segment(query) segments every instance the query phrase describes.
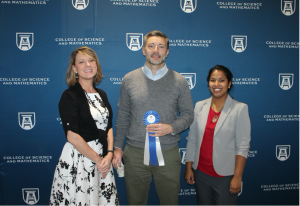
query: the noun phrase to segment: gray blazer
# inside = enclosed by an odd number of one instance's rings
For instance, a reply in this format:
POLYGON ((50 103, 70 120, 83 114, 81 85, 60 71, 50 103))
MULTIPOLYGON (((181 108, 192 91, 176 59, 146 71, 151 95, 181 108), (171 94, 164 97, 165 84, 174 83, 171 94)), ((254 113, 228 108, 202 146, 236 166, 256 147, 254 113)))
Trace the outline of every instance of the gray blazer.
MULTIPOLYGON (((228 95, 218 121, 215 128, 213 146, 213 165, 215 170, 219 175, 226 176, 234 174, 235 166, 235 161, 236 155, 247 157, 250 146, 251 132, 251 128, 247 105, 238 101, 234 100, 228 95)), ((212 98, 211 98, 197 102, 194 111, 194 121, 190 128, 190 130, 187 138, 186 155, 185 161, 188 162, 193 161, 192 167, 196 170, 197 169, 200 152, 200 148, 206 126, 208 115, 210 109, 212 98)))

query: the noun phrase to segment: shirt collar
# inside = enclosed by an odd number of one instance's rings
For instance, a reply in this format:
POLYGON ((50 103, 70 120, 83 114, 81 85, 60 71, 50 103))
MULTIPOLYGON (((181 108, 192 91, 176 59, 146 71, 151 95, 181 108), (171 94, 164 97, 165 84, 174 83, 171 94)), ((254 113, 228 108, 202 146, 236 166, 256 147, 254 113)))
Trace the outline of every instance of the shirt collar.
POLYGON ((166 64, 153 75, 151 70, 146 66, 146 63, 143 68, 142 66, 142 70, 146 76, 150 79, 155 81, 160 79, 161 78, 167 73, 168 69, 166 63, 164 63, 166 64))

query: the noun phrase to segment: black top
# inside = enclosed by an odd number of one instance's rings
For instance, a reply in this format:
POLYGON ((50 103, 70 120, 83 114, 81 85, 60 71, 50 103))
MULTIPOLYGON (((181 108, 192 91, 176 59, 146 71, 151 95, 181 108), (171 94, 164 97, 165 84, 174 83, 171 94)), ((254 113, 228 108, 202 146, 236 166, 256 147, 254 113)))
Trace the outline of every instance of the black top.
POLYGON ((82 88, 78 81, 75 85, 64 91, 60 100, 59 105, 59 111, 66 137, 67 135, 67 131, 70 130, 73 132, 78 134, 87 142, 94 140, 99 139, 101 144, 103 145, 103 156, 107 155, 107 133, 110 128, 112 128, 112 116, 113 116, 111 107, 108 101, 106 93, 102 90, 94 87, 99 94, 102 100, 107 108, 109 112, 109 117, 107 126, 106 131, 97 128, 95 121, 92 116, 90 112, 89 104, 83 89, 82 88))

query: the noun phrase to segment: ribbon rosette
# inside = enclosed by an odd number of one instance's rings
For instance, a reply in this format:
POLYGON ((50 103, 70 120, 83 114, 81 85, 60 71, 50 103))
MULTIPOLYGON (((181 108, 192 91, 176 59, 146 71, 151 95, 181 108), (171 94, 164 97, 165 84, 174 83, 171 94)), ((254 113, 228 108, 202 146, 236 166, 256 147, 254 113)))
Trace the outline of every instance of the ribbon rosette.
MULTIPOLYGON (((149 136, 149 134, 156 134, 151 132, 146 132, 145 148, 144 153, 144 163, 145 165, 149 165, 149 158, 150 160, 151 165, 156 165, 157 167, 157 161, 158 159, 159 166, 164 166, 164 161, 160 144, 159 137, 149 136)), ((159 116, 157 112, 152 110, 149 110, 144 114, 143 121, 145 125, 159 123, 159 116)))

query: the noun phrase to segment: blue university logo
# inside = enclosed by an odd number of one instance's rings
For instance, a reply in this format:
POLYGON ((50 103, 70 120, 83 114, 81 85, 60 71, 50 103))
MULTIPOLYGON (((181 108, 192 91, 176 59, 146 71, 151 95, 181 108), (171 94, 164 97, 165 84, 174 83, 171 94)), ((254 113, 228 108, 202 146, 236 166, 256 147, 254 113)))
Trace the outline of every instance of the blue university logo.
POLYGON ((19 112, 18 115, 18 121, 21 128, 25 130, 29 130, 33 128, 34 127, 36 122, 35 117, 35 112, 19 112))
POLYGON ((291 146, 289 145, 276 145, 276 156, 278 160, 283 161, 287 160, 290 156, 290 150, 291 146))
POLYGON ((24 202, 31 205, 36 204, 39 200, 39 188, 23 188, 22 191, 23 198, 24 202))
POLYGON ((194 88, 196 84, 196 73, 179 73, 185 77, 188 83, 190 90, 194 88))
POLYGON ((143 33, 126 33, 126 43, 128 48, 133 51, 137 51, 141 49, 143 45, 143 33))
POLYGON ((19 49, 23 51, 27 51, 31 49, 33 47, 34 41, 34 33, 27 33, 17 32, 16 35, 16 44, 19 49))
POLYGON ((294 78, 294 74, 292 73, 280 73, 279 76, 279 86, 284 90, 288 90, 293 86, 294 78))
POLYGON ((231 38, 231 46, 234 51, 239 53, 242 52, 246 49, 247 45, 247 36, 245 35, 232 35, 231 38))
POLYGON ((181 157, 181 163, 184 164, 185 164, 186 150, 186 148, 179 148, 179 150, 181 157))
POLYGON ((281 10, 283 14, 287 16, 291 16, 293 13, 294 15, 294 13, 296 9, 296 0, 281 0, 281 10))
POLYGON ((182 10, 187 13, 192 13, 194 10, 195 12, 195 10, 197 6, 197 0, 180 0, 180 5, 182 10))
POLYGON ((72 3, 75 9, 76 8, 78 10, 82 10, 86 8, 88 6, 89 2, 89 0, 72 0, 72 3))

